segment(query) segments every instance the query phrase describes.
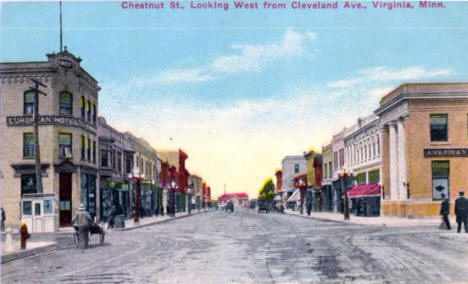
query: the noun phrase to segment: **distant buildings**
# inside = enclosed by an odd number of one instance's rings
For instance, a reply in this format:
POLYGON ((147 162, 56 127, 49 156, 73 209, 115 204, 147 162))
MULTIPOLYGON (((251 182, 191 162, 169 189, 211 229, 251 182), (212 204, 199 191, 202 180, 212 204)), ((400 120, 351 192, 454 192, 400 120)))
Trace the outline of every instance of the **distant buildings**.
POLYGON ((227 202, 231 201, 234 205, 239 206, 247 206, 249 198, 248 194, 244 193, 226 193, 218 197, 218 202, 220 206, 226 205, 227 202))
MULTIPOLYGON (((346 192, 350 198, 350 208, 352 213, 364 215, 427 216, 438 215, 442 193, 452 199, 456 197, 459 190, 468 189, 468 100, 468 83, 419 83, 417 84, 403 84, 381 99, 379 108, 371 115, 358 119, 357 123, 333 135, 330 141, 322 147, 322 179, 316 195, 323 201, 318 210, 344 212, 344 196, 346 192)), ((307 152, 304 160, 299 156, 286 156, 282 162, 282 190, 291 194, 292 189, 306 173, 308 187, 313 181, 311 152, 307 152), (302 170, 305 160, 307 161, 307 171, 302 170)))

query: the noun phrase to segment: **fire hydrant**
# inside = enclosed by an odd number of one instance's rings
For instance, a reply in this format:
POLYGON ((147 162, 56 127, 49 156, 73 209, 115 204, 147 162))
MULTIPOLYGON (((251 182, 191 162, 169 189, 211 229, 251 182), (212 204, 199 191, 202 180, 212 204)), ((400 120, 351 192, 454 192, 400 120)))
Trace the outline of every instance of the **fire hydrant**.
POLYGON ((24 223, 22 223, 20 230, 20 236, 21 250, 27 249, 26 248, 26 241, 29 237, 30 239, 30 234, 28 232, 27 225, 24 223))

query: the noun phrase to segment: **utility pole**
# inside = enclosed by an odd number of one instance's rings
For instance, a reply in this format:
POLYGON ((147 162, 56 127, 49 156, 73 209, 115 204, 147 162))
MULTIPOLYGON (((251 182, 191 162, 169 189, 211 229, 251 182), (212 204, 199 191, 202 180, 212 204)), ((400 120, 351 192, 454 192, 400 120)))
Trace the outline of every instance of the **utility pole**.
POLYGON ((39 137, 38 123, 39 117, 39 94, 46 96, 46 93, 39 90, 39 86, 46 88, 48 87, 39 81, 35 79, 30 80, 36 85, 29 89, 34 92, 34 110, 33 114, 34 134, 34 140, 35 162, 35 169, 36 189, 37 193, 43 193, 42 177, 42 173, 40 156, 39 137))
POLYGON ((226 183, 224 183, 224 194, 226 194, 226 183))

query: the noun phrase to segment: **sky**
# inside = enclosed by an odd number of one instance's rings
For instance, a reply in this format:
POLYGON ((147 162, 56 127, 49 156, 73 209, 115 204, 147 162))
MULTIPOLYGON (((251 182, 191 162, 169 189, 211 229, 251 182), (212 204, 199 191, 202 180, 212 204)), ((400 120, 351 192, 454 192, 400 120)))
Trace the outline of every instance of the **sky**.
MULTIPOLYGON (((383 95, 405 82, 449 82, 468 81, 468 2, 446 2, 444 9, 409 9, 325 10, 299 11, 290 9, 277 11, 260 9, 251 11, 193 10, 187 6, 185 10, 124 10, 119 2, 63 2, 63 21, 64 43, 70 52, 82 58, 81 66, 97 79, 102 89, 99 94, 99 112, 112 126, 121 131, 129 131, 145 139, 157 149, 181 148, 188 154, 187 167, 190 172, 202 176, 211 187, 214 198, 223 193, 225 183, 228 192, 246 192, 254 198, 266 178, 273 177, 275 170, 281 168, 281 159, 287 155, 298 155, 311 148, 319 149, 329 142, 333 134, 355 123, 358 117, 370 115, 383 95)), ((59 51, 59 6, 57 2, 3 2, 0 8, 0 62, 46 60, 45 54, 59 51)))

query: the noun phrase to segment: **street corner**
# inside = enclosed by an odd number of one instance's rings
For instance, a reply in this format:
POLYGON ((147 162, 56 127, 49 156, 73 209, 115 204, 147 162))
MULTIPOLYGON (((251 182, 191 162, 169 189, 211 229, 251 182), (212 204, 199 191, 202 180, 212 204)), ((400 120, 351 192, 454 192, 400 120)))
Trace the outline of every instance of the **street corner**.
MULTIPOLYGON (((28 243, 26 250, 20 250, 14 249, 10 251, 9 250, 3 251, 2 249, 1 264, 2 264, 28 257, 41 253, 55 250, 57 247, 57 243, 49 241, 47 242, 32 242, 28 243)), ((17 247, 19 248, 19 243, 17 247)))

